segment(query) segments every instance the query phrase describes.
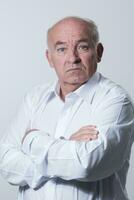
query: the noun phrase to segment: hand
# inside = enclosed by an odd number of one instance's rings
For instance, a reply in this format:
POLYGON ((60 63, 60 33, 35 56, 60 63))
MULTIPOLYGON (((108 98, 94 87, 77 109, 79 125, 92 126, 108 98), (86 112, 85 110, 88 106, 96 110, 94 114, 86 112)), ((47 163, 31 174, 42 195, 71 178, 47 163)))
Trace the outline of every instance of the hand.
POLYGON ((98 130, 97 130, 95 125, 87 125, 89 126, 85 126, 81 128, 76 132, 70 136, 69 140, 82 141, 87 141, 94 140, 98 138, 98 134, 99 134, 98 130))
POLYGON ((34 131, 40 131, 37 129, 31 129, 27 131, 26 132, 24 136, 23 136, 21 144, 22 143, 23 145, 24 140, 28 134, 29 134, 34 131))

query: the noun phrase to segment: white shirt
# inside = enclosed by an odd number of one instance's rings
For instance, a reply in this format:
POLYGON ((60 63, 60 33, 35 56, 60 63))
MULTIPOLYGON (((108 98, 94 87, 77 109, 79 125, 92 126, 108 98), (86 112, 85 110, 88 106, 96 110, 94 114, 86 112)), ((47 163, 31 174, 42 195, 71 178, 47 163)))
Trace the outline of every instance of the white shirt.
POLYGON ((60 98, 57 91, 57 84, 37 86, 29 93, 25 97, 20 110, 8 129, 4 139, 1 140, 0 149, 0 172, 5 179, 10 183, 14 185, 19 185, 19 191, 18 200, 126 200, 128 199, 125 187, 131 149, 134 138, 134 108, 128 95, 122 88, 111 81, 105 78, 100 74, 97 71, 88 82, 73 92, 67 95, 64 103, 60 98), (99 131, 99 135, 98 139, 86 142, 70 141, 69 137, 79 129, 86 125, 96 125, 99 131), (27 130, 35 128, 41 130, 30 133, 25 139, 23 145, 21 145, 22 138, 27 130))

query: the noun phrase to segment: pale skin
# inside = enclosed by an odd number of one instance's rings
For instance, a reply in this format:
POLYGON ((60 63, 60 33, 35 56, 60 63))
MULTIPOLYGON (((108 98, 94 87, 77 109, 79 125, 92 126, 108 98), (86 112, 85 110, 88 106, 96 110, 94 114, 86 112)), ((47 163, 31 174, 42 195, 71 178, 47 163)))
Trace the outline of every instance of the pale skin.
MULTIPOLYGON (((103 47, 101 43, 93 44, 90 37, 89 26, 86 22, 70 17, 70 18, 62 20, 52 27, 48 34, 48 48, 46 51, 46 56, 51 67, 54 68, 59 80, 60 90, 60 97, 64 102, 66 95, 80 87, 83 84, 89 80, 96 71, 97 67, 97 63, 101 61, 101 59, 103 52, 103 47)), ((93 140, 98 138, 98 133, 96 125, 88 125, 82 127, 77 131, 70 136, 69 140, 82 141, 86 141, 93 140)), ((22 141, 23 142, 26 136, 33 131, 35 131, 38 129, 34 129, 27 131, 22 141)))
POLYGON ((103 47, 101 43, 96 43, 98 44, 93 45, 91 41, 90 36, 89 30, 86 21, 85 23, 75 19, 69 19, 61 21, 54 26, 49 32, 48 37, 48 48, 46 51, 46 55, 49 63, 51 67, 55 70, 59 80, 60 88, 60 96, 63 101, 65 100, 65 96, 69 93, 75 90, 90 79, 90 78, 95 72, 97 67, 97 63, 101 61, 101 59, 103 51, 103 47))
POLYGON ((76 132, 70 136, 69 140, 81 141, 85 141, 94 140, 98 138, 98 135, 99 133, 96 126, 92 125, 89 125, 85 126, 81 128, 76 132))

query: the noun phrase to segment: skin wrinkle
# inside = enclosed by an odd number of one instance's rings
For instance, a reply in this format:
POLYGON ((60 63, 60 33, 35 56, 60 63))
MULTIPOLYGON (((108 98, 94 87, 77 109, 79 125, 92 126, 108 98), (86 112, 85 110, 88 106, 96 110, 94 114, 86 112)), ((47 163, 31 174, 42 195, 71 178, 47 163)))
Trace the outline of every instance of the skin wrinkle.
POLYGON ((93 43, 95 43, 94 38, 91 39, 92 35, 90 30, 88 29, 92 29, 92 23, 90 27, 88 22, 77 18, 70 17, 62 20, 54 25, 53 27, 49 29, 48 34, 48 48, 46 52, 46 55, 48 59, 50 66, 54 68, 56 72, 59 79, 61 99, 64 100, 66 95, 70 92, 75 90, 90 79, 90 78, 95 72, 97 68, 97 63, 100 62, 103 51, 103 46, 98 42, 94 47, 93 43))
MULTIPOLYGON (((50 65, 54 69, 57 74, 58 78, 59 90, 59 95, 62 101, 66 101, 65 100, 66 95, 75 90, 88 81, 96 71, 97 67, 97 63, 101 61, 103 51, 103 47, 101 43, 98 43, 99 34, 98 33, 97 28, 93 21, 87 20, 86 21, 80 18, 74 17, 67 17, 57 23, 48 30, 48 37, 47 35, 48 43, 48 48, 46 51, 46 56, 50 65)), ((70 136, 69 140, 82 141, 96 139, 98 136, 98 132, 93 125, 87 125, 89 126, 84 126, 70 136)), ((23 138, 22 143, 27 135, 33 132, 32 130, 26 132, 23 138)))
MULTIPOLYGON (((90 41, 91 39, 94 45, 95 46, 99 41, 99 35, 97 27, 93 21, 88 19, 83 19, 79 17, 73 16, 69 16, 71 17, 66 17, 54 24, 52 27, 48 29, 47 36, 47 42, 49 42, 49 37, 51 34, 51 33, 57 25, 65 21, 65 20, 69 20, 73 19, 82 23, 86 25, 88 29, 88 38, 90 38, 90 41)), ((48 45, 49 47, 49 44, 48 45)))

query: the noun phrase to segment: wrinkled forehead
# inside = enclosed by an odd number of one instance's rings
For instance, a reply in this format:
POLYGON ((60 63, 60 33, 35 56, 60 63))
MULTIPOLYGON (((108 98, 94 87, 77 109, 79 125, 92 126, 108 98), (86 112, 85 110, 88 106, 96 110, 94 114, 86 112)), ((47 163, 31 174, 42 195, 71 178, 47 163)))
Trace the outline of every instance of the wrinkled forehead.
POLYGON ((90 29, 89 25, 85 22, 78 21, 74 20, 66 20, 68 21, 64 21, 57 24, 49 30, 48 35, 48 44, 54 43, 58 41, 64 41, 62 42, 71 41, 76 41, 82 39, 89 39, 90 37, 90 29))

